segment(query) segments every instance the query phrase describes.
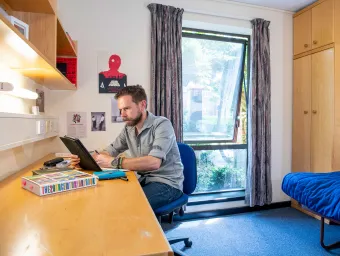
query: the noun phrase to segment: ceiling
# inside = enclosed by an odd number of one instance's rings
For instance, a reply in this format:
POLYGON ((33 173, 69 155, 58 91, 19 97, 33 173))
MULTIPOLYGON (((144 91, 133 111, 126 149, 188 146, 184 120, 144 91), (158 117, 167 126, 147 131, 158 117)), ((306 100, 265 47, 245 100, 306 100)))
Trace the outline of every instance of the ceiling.
POLYGON ((232 0, 232 1, 249 4, 260 6, 262 6, 272 8, 289 11, 295 12, 317 1, 318 0, 232 0))

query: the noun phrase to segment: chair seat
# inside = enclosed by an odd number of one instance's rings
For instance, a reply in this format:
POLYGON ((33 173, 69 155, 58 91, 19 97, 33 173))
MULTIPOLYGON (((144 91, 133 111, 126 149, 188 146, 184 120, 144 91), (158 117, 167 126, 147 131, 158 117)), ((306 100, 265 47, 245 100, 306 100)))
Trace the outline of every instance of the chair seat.
POLYGON ((184 194, 181 197, 174 201, 166 205, 156 209, 154 211, 156 215, 165 215, 170 213, 176 209, 177 209, 186 204, 187 204, 188 200, 188 195, 184 194))

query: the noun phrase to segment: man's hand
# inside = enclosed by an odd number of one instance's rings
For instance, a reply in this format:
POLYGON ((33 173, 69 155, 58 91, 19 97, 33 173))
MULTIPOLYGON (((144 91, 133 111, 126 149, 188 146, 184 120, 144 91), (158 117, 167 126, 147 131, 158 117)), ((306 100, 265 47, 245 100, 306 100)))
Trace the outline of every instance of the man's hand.
POLYGON ((71 162, 69 166, 71 168, 79 168, 80 157, 79 159, 78 155, 75 155, 71 154, 69 160, 70 158, 71 162))
POLYGON ((100 167, 104 168, 108 168, 112 167, 111 164, 111 163, 114 159, 114 157, 109 156, 111 155, 103 154, 97 154, 95 153, 92 155, 94 159, 100 167))

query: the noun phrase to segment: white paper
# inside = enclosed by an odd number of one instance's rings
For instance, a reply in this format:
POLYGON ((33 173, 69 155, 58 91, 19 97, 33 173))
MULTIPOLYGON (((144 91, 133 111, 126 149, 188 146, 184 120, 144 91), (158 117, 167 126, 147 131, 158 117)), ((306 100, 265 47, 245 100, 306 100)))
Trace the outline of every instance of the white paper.
POLYGON ((86 116, 86 112, 67 112, 67 135, 72 137, 79 138, 84 138, 88 135, 86 135, 87 127, 86 116))

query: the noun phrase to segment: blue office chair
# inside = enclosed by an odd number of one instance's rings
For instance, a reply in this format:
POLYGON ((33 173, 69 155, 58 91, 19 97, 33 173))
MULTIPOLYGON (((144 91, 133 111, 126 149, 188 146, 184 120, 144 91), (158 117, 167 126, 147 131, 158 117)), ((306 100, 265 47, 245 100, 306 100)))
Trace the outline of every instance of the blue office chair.
MULTIPOLYGON (((195 190, 197 181, 197 172, 196 157, 194 151, 191 147, 186 144, 178 143, 181 159, 184 169, 183 195, 179 198, 171 203, 166 205, 159 208, 154 211, 160 223, 162 216, 169 215, 169 223, 173 223, 173 217, 174 213, 179 213, 180 217, 184 215, 184 208, 188 201, 188 196, 195 190)), ((172 244, 183 241, 186 247, 191 247, 192 243, 188 238, 172 238, 174 239, 169 239, 169 243, 172 244)), ((185 256, 184 253, 173 248, 175 255, 181 255, 185 256)))

